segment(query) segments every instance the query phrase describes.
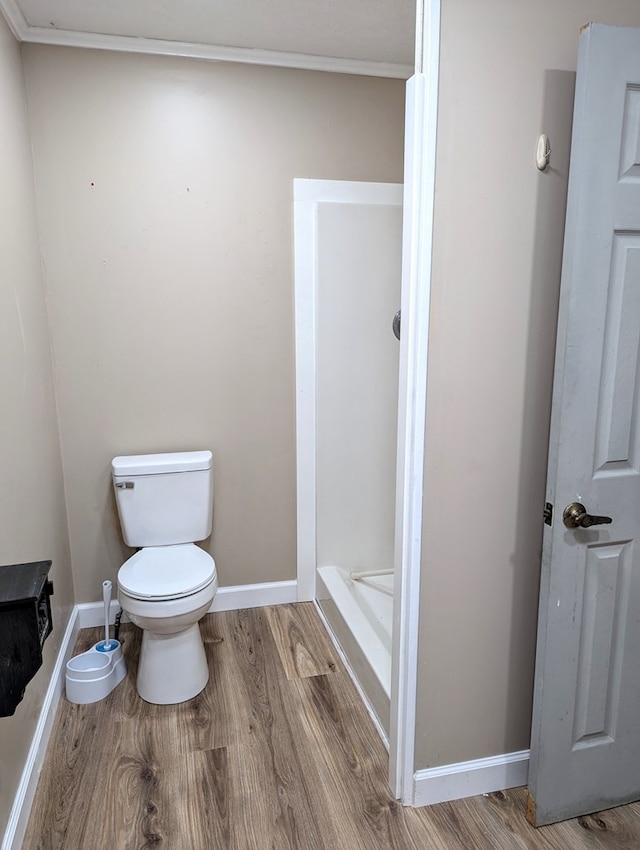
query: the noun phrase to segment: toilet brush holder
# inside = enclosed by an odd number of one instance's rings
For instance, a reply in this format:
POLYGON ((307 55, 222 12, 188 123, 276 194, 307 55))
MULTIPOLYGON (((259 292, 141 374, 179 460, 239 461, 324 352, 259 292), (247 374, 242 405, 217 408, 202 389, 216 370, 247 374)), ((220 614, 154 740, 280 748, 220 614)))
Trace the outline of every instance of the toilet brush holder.
POLYGON ((66 696, 71 703, 84 704, 96 702, 106 697, 124 678, 126 674, 126 666, 120 642, 112 639, 107 645, 104 640, 96 644, 89 650, 70 659, 66 665, 66 696))

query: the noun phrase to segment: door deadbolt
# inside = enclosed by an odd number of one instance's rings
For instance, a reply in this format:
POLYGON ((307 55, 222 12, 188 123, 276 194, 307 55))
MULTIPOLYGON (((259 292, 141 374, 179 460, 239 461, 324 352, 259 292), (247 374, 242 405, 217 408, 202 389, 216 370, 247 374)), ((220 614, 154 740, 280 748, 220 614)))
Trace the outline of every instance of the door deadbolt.
POLYGON ((563 522, 565 526, 572 529, 579 528, 588 528, 595 525, 608 524, 612 523, 612 518, 607 516, 590 515, 586 511, 585 506, 578 502, 574 502, 567 506, 563 512, 563 522))

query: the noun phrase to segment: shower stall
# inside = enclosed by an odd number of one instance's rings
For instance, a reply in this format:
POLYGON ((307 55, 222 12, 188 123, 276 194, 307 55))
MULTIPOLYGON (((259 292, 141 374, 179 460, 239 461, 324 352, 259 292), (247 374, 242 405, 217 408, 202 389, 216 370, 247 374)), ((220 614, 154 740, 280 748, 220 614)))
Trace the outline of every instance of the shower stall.
POLYGON ((298 582, 300 598, 315 598, 383 728, 388 734, 391 679, 397 411, 398 401, 399 323, 397 319, 401 290, 402 192, 401 185, 333 181, 295 180, 296 344, 298 496, 298 582))

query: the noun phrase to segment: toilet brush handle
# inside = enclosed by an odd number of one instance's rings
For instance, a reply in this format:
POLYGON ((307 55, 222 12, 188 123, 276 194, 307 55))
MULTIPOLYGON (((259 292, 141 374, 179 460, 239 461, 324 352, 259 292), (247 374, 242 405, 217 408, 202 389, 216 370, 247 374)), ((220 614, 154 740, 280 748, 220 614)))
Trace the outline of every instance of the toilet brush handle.
POLYGON ((112 588, 112 582, 106 579, 103 583, 103 595, 105 619, 105 648, 110 648, 109 627, 109 619, 112 588))

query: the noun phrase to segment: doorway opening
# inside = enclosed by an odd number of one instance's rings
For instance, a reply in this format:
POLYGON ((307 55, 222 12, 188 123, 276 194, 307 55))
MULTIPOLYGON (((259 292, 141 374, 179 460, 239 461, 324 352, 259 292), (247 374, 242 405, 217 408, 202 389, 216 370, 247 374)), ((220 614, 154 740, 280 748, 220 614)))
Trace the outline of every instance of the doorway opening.
POLYGON ((392 326, 401 299, 402 185, 339 181, 295 180, 296 325, 298 466, 299 582, 306 598, 317 600, 387 737, 389 733, 393 615, 396 448, 398 400, 399 343, 392 326))

